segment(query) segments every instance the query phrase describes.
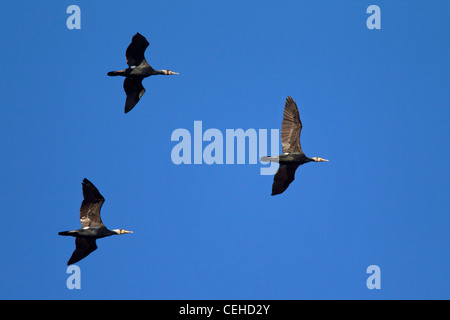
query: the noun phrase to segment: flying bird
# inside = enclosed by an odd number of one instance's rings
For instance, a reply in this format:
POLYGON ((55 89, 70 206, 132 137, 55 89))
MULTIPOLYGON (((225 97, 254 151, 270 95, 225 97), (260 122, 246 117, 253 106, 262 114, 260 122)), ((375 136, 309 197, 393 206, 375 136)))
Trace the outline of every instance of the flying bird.
POLYGON ((303 153, 300 142, 300 136, 302 128, 302 123, 299 116, 299 112, 295 102, 290 96, 286 99, 283 118, 281 129, 282 155, 276 156, 262 157, 260 161, 266 161, 279 162, 280 166, 274 177, 272 188, 272 196, 283 193, 294 180, 295 178, 295 172, 300 165, 313 161, 316 162, 330 161, 319 157, 315 157, 309 158, 303 153))
POLYGON ((147 62, 144 55, 145 51, 149 44, 145 37, 138 33, 133 36, 131 43, 126 50, 126 61, 129 67, 127 69, 116 71, 112 71, 107 73, 108 76, 124 76, 125 78, 123 85, 126 94, 125 113, 128 113, 135 106, 146 91, 142 84, 142 80, 147 77, 154 75, 177 75, 178 73, 168 70, 154 70, 147 62))
POLYGON ((121 229, 110 230, 106 228, 101 219, 100 212, 102 206, 105 200, 98 190, 86 177, 83 181, 82 186, 84 200, 82 202, 80 210, 80 219, 82 227, 83 228, 72 231, 65 231, 57 233, 62 236, 72 236, 76 238, 75 240, 76 248, 66 265, 70 265, 81 260, 97 249, 96 239, 102 238, 113 235, 120 235, 134 232, 121 229))

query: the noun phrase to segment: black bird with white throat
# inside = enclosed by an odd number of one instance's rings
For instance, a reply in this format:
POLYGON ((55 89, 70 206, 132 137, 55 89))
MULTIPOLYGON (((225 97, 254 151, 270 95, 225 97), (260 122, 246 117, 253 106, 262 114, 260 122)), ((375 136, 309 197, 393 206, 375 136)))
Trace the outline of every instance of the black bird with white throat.
POLYGON ((112 71, 107 73, 108 76, 124 76, 125 78, 123 85, 127 97, 125 104, 125 113, 128 113, 135 106, 146 91, 142 84, 142 80, 147 77, 154 75, 177 75, 178 73, 168 70, 154 70, 147 62, 144 55, 145 51, 149 44, 145 37, 138 33, 136 33, 133 37, 131 42, 126 51, 126 61, 129 67, 127 69, 116 71, 112 71))
POLYGON ((300 142, 300 136, 302 128, 302 123, 300 119, 297 106, 294 100, 289 96, 286 100, 281 130, 282 150, 283 154, 278 156, 262 157, 260 161, 268 161, 277 162, 281 165, 274 177, 274 181, 272 187, 272 196, 283 193, 294 180, 295 178, 295 171, 299 166, 309 162, 317 162, 330 161, 319 157, 315 157, 309 158, 303 153, 300 142))
POLYGON ((83 228, 72 231, 65 231, 57 233, 62 236, 72 236, 76 238, 75 240, 76 248, 66 265, 70 265, 81 260, 97 249, 96 239, 103 238, 108 236, 125 234, 134 232, 121 229, 110 230, 106 228, 101 219, 100 212, 102 206, 105 200, 98 190, 86 177, 83 181, 82 186, 84 200, 82 202, 80 210, 80 219, 82 227, 83 228))

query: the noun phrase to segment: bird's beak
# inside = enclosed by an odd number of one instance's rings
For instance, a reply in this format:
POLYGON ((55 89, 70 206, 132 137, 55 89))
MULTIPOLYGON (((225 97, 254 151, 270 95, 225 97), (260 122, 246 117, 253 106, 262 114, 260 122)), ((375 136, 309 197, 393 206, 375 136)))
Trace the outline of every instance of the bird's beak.
POLYGON ((174 75, 179 75, 179 73, 171 71, 171 73, 169 74, 174 75))
POLYGON ((329 162, 329 160, 321 158, 320 162, 321 161, 326 162, 329 162))
POLYGON ((123 235, 124 234, 133 233, 133 231, 122 230, 123 235))

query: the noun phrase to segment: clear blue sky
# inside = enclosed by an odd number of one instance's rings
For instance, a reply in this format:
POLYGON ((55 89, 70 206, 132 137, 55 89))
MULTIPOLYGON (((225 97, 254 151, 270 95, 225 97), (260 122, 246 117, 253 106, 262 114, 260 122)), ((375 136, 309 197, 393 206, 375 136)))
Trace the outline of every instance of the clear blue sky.
POLYGON ((448 162, 450 100, 449 1, 354 0, 350 1, 132 1, 76 1, 5 1, 0 14, 2 49, 0 140, 0 211, 1 217, 0 298, 5 299, 450 299, 449 177, 448 162), (307 155, 324 157, 331 162, 306 164, 297 170, 296 180, 282 196, 270 197, 273 176, 260 176, 261 165, 176 165, 171 162, 172 132, 179 127, 193 131, 194 120, 203 121, 203 129, 280 129, 284 100, 289 94, 297 101, 303 123, 302 146, 307 155), (81 269, 81 290, 66 289, 66 263, 74 248, 74 238, 57 236, 58 231, 80 228, 81 180, 89 178, 106 198, 101 215, 107 227, 134 230, 134 234, 98 240, 98 250, 77 264, 81 269), (158 76, 143 80, 147 91, 137 106, 127 116, 123 112, 125 98, 121 78, 106 77, 108 71, 125 68, 125 50, 136 31, 144 35, 151 42, 145 57, 154 68, 178 71, 180 76, 158 76), (381 290, 366 289, 366 267, 374 264, 381 267, 381 290), (73 3, 81 7, 81 30, 66 29, 67 7, 73 3), (381 6, 381 30, 368 30, 366 8, 373 3, 381 6))

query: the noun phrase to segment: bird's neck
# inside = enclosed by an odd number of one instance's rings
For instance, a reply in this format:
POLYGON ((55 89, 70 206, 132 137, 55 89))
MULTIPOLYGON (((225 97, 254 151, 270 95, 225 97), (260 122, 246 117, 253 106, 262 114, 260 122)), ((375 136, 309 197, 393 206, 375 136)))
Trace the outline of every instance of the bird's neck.
POLYGON ((154 74, 163 75, 167 75, 167 70, 154 70, 154 74))

